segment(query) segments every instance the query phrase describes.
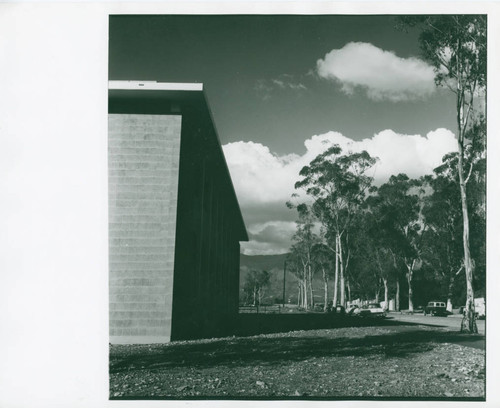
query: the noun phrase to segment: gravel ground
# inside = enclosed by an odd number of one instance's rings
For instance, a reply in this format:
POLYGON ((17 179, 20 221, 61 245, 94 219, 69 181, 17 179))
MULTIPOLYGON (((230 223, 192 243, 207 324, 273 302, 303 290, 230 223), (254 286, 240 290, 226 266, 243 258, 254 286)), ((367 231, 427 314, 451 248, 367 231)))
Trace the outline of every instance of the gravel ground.
POLYGON ((245 337, 176 342, 159 345, 110 345, 110 399, 140 398, 199 399, 207 398, 224 399, 316 399, 412 398, 419 399, 485 399, 485 351, 452 343, 459 334, 426 326, 410 326, 405 330, 381 327, 365 327, 313 330, 245 337))

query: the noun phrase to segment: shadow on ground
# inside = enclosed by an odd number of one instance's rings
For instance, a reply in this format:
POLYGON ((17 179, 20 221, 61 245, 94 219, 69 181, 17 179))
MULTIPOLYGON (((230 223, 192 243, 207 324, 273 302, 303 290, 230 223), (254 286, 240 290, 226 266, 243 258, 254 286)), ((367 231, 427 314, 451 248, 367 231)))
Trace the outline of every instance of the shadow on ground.
POLYGON ((118 347, 112 348, 110 359, 110 373, 182 367, 206 368, 225 365, 233 367, 250 364, 275 365, 284 364, 291 361, 301 361, 311 358, 330 357, 383 355, 389 357, 403 357, 432 350, 439 343, 477 341, 478 336, 464 335, 456 332, 415 329, 407 331, 392 331, 388 333, 354 338, 350 337, 334 338, 333 331, 328 330, 294 333, 279 337, 247 337, 220 339, 202 342, 171 343, 166 345, 147 346, 137 346, 132 350, 118 347))
POLYGON ((390 318, 382 318, 347 316, 319 313, 317 314, 240 314, 235 328, 233 333, 239 336, 244 336, 271 333, 278 333, 296 330, 328 329, 329 328, 381 326, 398 325, 418 325, 418 323, 402 323, 390 318))

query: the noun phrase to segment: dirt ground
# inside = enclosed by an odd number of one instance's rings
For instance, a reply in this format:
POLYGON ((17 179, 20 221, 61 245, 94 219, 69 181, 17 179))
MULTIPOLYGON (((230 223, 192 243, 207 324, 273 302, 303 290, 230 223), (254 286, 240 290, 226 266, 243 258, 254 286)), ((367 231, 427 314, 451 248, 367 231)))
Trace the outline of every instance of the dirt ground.
POLYGON ((425 325, 400 322, 399 325, 384 325, 306 330, 241 337, 175 342, 159 345, 110 345, 110 399, 117 399, 374 399, 436 399, 485 400, 485 349, 467 346, 485 338, 481 335, 463 335, 447 327, 425 325))

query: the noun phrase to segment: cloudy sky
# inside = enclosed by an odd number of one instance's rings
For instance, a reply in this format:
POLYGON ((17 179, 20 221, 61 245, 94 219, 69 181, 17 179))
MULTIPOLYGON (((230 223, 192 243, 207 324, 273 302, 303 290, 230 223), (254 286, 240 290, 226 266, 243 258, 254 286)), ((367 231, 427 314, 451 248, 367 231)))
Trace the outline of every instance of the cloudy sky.
POLYGON ((169 82, 200 82, 204 84, 250 237, 250 242, 242 244, 242 252, 248 254, 270 254, 287 252, 295 226, 295 213, 285 207, 285 202, 290 198, 299 170, 332 143, 340 144, 344 150, 354 151, 366 150, 381 160, 372 171, 377 184, 385 182, 391 174, 404 172, 413 177, 432 172, 444 154, 456 149, 454 101, 452 95, 434 86, 432 68, 420 59, 416 32, 403 33, 396 30, 393 16, 118 16, 110 18, 109 59, 109 78, 115 80, 153 80, 169 82))

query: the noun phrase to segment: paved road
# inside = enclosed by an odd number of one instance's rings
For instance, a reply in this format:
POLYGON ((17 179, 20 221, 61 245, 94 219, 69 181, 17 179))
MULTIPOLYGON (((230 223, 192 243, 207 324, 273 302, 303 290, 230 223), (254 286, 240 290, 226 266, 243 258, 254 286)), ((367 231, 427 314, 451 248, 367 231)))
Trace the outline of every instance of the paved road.
MULTIPOLYGON (((425 316, 422 314, 416 314, 412 315, 396 313, 389 313, 387 319, 419 325, 433 326, 437 329, 456 332, 460 330, 461 320, 461 315, 451 315, 447 317, 425 316)), ((473 338, 469 337, 461 339, 460 337, 453 338, 450 342, 461 345, 485 350, 485 320, 477 320, 477 323, 479 336, 473 338)), ((409 330, 407 326, 394 326, 393 329, 397 331, 404 331, 409 330)))
MULTIPOLYGON (((461 315, 451 315, 447 317, 429 316, 425 316, 422 314, 412 314, 414 315, 395 313, 389 313, 387 318, 391 318, 395 320, 412 323, 445 327, 449 328, 453 330, 460 330, 460 328, 462 317, 461 315)), ((478 331, 480 335, 485 335, 485 320, 477 320, 478 331)))

